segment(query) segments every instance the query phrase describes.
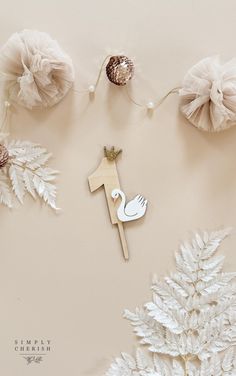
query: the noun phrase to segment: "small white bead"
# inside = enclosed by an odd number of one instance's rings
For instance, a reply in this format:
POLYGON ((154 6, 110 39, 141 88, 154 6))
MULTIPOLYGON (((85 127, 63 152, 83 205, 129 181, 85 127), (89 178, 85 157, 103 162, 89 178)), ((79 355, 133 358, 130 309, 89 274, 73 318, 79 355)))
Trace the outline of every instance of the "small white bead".
POLYGON ((5 101, 4 103, 5 107, 10 107, 10 105, 11 105, 9 101, 5 101))
POLYGON ((150 101, 151 102, 148 102, 146 106, 148 110, 153 110, 154 108, 154 103, 150 101))
POLYGON ((94 85, 90 85, 88 89, 89 91, 89 93, 94 93, 95 91, 95 86, 94 85))

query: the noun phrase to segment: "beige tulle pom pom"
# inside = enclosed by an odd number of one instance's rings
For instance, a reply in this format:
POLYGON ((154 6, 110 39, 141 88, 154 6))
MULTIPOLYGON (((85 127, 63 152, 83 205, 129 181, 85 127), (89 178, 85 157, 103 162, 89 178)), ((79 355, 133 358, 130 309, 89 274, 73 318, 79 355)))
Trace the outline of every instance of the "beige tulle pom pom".
POLYGON ((74 80, 74 71, 71 59, 68 55, 64 53, 57 42, 50 37, 47 33, 29 30, 25 30, 19 33, 14 33, 2 48, 0 52, 0 73, 4 79, 7 98, 29 109, 44 107, 51 107, 62 99, 71 87, 74 80))
POLYGON ((192 124, 201 129, 207 131, 220 131, 228 128, 235 124, 236 124, 236 58, 223 65, 220 62, 218 57, 209 57, 202 60, 191 68, 187 73, 184 79, 182 87, 179 93, 182 99, 181 104, 181 110, 184 115, 192 124))

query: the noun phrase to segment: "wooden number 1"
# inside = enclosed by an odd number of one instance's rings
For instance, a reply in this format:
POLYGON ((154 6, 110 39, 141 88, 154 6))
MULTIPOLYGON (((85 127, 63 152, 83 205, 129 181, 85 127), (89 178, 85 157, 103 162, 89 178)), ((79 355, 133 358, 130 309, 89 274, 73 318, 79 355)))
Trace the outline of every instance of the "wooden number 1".
POLYGON ((104 188, 107 202, 111 221, 111 223, 117 225, 123 251, 124 258, 128 261, 129 257, 128 250, 124 232, 123 223, 119 220, 117 216, 116 207, 111 196, 113 190, 120 187, 119 179, 115 160, 120 151, 115 152, 114 148, 108 150, 104 148, 105 152, 105 156, 98 167, 92 175, 90 175, 88 179, 91 192, 93 192, 103 185, 104 188))

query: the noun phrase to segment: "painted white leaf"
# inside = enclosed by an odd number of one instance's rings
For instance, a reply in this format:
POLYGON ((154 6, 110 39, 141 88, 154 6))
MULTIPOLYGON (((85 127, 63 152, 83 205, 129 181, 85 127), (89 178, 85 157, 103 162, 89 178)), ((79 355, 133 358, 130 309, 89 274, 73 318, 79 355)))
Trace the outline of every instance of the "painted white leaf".
POLYGON ((35 159, 31 162, 27 164, 27 167, 33 170, 38 169, 40 167, 44 166, 47 161, 51 158, 52 154, 53 153, 43 153, 45 154, 41 154, 38 158, 35 159))
POLYGON ((139 348, 138 348, 136 352, 136 358, 137 366, 140 370, 144 369, 148 367, 148 361, 146 356, 143 351, 139 348))
POLYGON ((182 279, 182 280, 178 278, 177 274, 176 274, 169 277, 165 277, 165 280, 167 284, 173 288, 173 290, 174 290, 180 294, 178 295, 180 295, 185 298, 189 296, 190 291, 191 289, 193 293, 193 290, 191 286, 190 287, 184 282, 186 281, 182 279))
POLYGON ((154 302, 150 302, 145 305, 149 312, 149 316, 153 317, 155 320, 170 330, 174 333, 181 333, 183 329, 182 329, 177 321, 174 317, 172 317, 170 313, 164 310, 164 307, 161 307, 161 303, 158 307, 158 305, 153 303, 154 302))
POLYGON ((163 364, 163 363, 159 355, 155 354, 153 356, 153 360, 154 366, 156 370, 159 373, 157 374, 162 374, 163 364))
MULTIPOLYGON (((200 234, 196 233, 195 236, 196 241, 200 250, 203 250, 205 246, 204 236, 204 234, 202 239, 202 236, 200 234)), ((208 237, 207 235, 207 239, 208 241, 208 237)))
POLYGON ((223 375, 222 374, 221 366, 221 362, 218 354, 216 353, 217 354, 213 354, 210 361, 210 367, 209 371, 210 375, 219 376, 223 375))
POLYGON ((160 281, 156 281, 156 283, 152 286, 152 290, 155 291, 156 294, 161 297, 164 303, 168 306, 174 307, 181 310, 184 310, 185 300, 183 294, 179 294, 179 291, 171 288, 168 284, 168 283, 160 281))
POLYGON ((227 228, 225 229, 213 232, 209 234, 208 235, 208 239, 205 245, 205 249, 204 249, 201 257, 203 260, 208 258, 214 255, 218 248, 221 242, 231 233, 232 229, 231 228, 227 228))
MULTIPOLYGON (((28 141, 24 141, 18 140, 17 141, 13 140, 9 143, 5 143, 5 145, 8 150, 10 157, 15 157, 20 159, 22 158, 24 159, 25 158, 27 153, 31 154, 32 151, 39 148, 39 145, 37 145, 28 141)), ((24 161, 27 161, 27 157, 26 160, 24 161)), ((35 154, 35 152, 32 153, 35 154)), ((24 160, 20 161, 23 162, 23 161, 24 160)))
POLYGON ((21 167, 13 165, 12 164, 9 168, 9 174, 11 181, 13 190, 15 194, 19 201, 23 204, 23 200, 25 193, 25 187, 23 175, 23 170, 21 167))
POLYGON ((58 209, 56 205, 56 186, 46 181, 44 181, 44 179, 36 175, 35 175, 33 179, 34 186, 39 196, 50 206, 54 209, 56 210, 58 209))
POLYGON ((55 180, 55 175, 59 173, 59 171, 53 169, 48 167, 43 167, 45 168, 39 167, 41 168, 37 169, 37 173, 36 171, 37 176, 41 177, 44 181, 51 181, 55 180))
POLYGON ((38 158, 46 152, 46 150, 39 147, 34 147, 36 148, 27 147, 29 148, 24 148, 18 149, 22 151, 17 154, 16 153, 12 154, 17 156, 17 161, 23 164, 32 162, 33 161, 38 158))
POLYGON ((184 376, 185 372, 184 374, 184 370, 182 366, 179 361, 173 360, 173 376, 184 376))
POLYGON ((200 371, 199 367, 198 367, 194 364, 192 362, 188 362, 187 365, 187 370, 188 376, 200 376, 200 371))
POLYGON ((30 170, 26 169, 23 172, 23 177, 26 189, 32 196, 35 200, 36 196, 35 189, 33 181, 34 177, 34 175, 30 170))
POLYGON ((223 370, 228 372, 232 370, 233 366, 234 356, 234 348, 232 347, 228 349, 225 354, 224 359, 223 357, 222 368, 223 370))
POLYGON ((200 376, 209 376, 209 367, 208 360, 204 360, 201 362, 200 369, 200 376))
POLYGON ((0 203, 1 203, 9 207, 10 208, 12 208, 12 196, 10 188, 9 180, 1 171, 0 173, 0 203))
POLYGON ((136 367, 136 362, 134 358, 128 354, 126 353, 122 353, 122 356, 126 363, 130 369, 135 369, 136 367))

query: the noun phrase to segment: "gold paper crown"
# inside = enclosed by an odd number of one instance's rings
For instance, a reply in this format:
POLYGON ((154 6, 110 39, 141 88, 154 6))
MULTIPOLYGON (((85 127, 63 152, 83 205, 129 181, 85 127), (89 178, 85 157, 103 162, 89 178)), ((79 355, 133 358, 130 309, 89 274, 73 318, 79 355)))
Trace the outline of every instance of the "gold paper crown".
POLYGON ((115 150, 115 148, 113 145, 109 150, 105 145, 104 150, 104 154, 106 158, 110 161, 114 161, 117 157, 122 151, 121 149, 115 150))

